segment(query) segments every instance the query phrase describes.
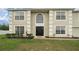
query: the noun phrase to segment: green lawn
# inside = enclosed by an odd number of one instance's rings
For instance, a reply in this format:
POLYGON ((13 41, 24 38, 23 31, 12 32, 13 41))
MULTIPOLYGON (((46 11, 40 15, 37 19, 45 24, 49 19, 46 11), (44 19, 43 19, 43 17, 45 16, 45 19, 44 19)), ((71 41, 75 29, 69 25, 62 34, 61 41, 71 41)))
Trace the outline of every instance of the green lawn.
MULTIPOLYGON (((55 40, 55 39, 59 39, 59 38, 53 38, 54 40, 51 40, 49 39, 50 40, 40 39, 38 40, 39 39, 25 40, 25 39, 7 39, 7 38, 3 38, 3 37, 2 38, 0 37, 0 51, 79 51, 79 40, 55 40)), ((61 39, 61 38, 60 38, 61 39)), ((63 39, 63 38, 62 39, 63 39)))

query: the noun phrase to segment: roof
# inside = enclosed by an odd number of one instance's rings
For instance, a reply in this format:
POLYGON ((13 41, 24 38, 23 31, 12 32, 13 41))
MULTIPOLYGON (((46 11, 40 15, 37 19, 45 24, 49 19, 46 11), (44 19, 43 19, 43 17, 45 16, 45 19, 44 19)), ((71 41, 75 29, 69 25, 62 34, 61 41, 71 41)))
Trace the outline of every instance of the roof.
POLYGON ((39 10, 41 9, 44 10, 42 9, 53 10, 51 9, 56 10, 60 10, 58 9, 63 10, 74 10, 74 8, 8 8, 8 11, 18 11, 18 10, 22 11, 31 10, 38 9, 39 10))

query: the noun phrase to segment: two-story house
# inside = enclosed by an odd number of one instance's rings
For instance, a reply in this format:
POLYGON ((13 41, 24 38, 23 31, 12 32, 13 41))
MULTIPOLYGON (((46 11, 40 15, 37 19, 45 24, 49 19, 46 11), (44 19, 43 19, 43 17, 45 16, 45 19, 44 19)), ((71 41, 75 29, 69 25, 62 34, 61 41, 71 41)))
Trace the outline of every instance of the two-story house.
POLYGON ((29 35, 31 33, 32 35, 36 37, 41 36, 46 37, 44 36, 53 37, 79 37, 79 11, 75 11, 74 8, 10 8, 8 9, 9 13, 9 22, 10 20, 9 27, 9 31, 12 33, 18 33, 18 35, 22 35, 26 36, 26 31, 29 35))

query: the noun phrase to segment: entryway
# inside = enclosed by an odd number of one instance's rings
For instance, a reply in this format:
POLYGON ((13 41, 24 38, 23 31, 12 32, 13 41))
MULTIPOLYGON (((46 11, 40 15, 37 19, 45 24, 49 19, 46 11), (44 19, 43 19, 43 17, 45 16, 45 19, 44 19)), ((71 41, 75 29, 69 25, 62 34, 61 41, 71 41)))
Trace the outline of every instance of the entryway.
POLYGON ((44 34, 44 27, 42 26, 36 26, 36 36, 43 36, 44 34))
POLYGON ((43 16, 44 18, 43 13, 37 13, 36 16, 36 36, 42 36, 40 37, 44 36, 44 20, 43 16))

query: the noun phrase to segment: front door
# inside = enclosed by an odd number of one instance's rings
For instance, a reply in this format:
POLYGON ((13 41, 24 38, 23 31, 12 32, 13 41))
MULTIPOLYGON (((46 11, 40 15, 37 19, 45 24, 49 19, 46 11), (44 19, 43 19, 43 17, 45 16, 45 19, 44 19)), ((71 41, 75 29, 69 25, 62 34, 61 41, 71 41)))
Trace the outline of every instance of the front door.
POLYGON ((36 26, 36 36, 43 36, 44 34, 44 27, 42 26, 36 26))

